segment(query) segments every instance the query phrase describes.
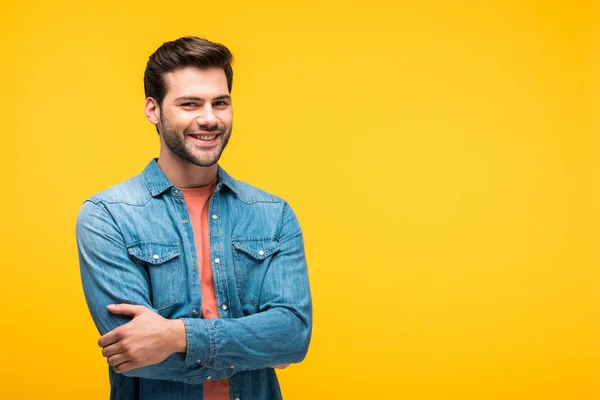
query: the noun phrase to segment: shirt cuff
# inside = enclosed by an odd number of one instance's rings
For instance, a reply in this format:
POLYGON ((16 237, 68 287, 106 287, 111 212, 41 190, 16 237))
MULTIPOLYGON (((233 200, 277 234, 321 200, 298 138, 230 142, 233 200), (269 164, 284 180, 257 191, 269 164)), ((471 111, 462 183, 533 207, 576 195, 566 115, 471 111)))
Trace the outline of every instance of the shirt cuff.
POLYGON ((187 364, 200 364, 207 367, 212 367, 216 353, 216 343, 215 326, 213 320, 208 320, 192 318, 182 318, 185 326, 187 344, 186 349, 186 356, 185 360, 187 364))

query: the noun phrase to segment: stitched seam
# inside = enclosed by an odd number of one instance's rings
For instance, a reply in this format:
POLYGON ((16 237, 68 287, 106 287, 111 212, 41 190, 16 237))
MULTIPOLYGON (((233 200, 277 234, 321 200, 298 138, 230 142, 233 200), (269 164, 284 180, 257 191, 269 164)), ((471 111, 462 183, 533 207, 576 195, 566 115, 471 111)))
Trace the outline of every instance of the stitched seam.
POLYGON ((123 204, 134 207, 142 207, 149 203, 148 202, 152 200, 152 197, 149 197, 144 203, 140 204, 135 204, 129 203, 126 201, 117 200, 115 201, 111 201, 103 199, 98 199, 98 203, 113 204, 123 204))

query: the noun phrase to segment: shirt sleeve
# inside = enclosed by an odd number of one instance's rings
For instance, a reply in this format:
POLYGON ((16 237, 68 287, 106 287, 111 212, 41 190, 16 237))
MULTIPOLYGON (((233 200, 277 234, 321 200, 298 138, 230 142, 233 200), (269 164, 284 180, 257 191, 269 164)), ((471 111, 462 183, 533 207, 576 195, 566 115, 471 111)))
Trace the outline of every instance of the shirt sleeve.
MULTIPOLYGON (((85 298, 93 320, 101 336, 130 321, 130 317, 110 313, 105 307, 110 304, 126 303, 144 306, 155 311, 150 302, 150 283, 148 272, 134 263, 130 258, 123 238, 114 220, 102 203, 86 201, 79 214, 76 225, 76 235, 82 281, 85 298)), ((203 377, 220 375, 215 369, 197 364, 185 363, 185 354, 175 353, 160 363, 140 368, 123 373, 124 376, 151 379, 169 380, 190 383, 201 383, 203 377)))
POLYGON ((286 202, 281 220, 279 238, 279 251, 274 254, 265 276, 260 295, 259 309, 256 314, 234 319, 214 319, 206 320, 190 318, 183 318, 186 329, 187 341, 186 361, 189 366, 200 362, 206 366, 217 368, 226 367, 248 370, 266 368, 274 365, 301 362, 306 355, 312 333, 312 305, 302 233, 295 214, 286 202))

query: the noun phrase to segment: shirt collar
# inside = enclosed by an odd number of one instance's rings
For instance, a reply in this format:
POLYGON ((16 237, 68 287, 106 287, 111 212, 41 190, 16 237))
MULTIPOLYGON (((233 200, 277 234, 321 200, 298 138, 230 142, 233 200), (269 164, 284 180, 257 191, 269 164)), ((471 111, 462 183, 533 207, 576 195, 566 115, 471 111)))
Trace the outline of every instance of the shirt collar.
POLYGON ((217 191, 221 184, 225 185, 239 197, 240 193, 238 186, 238 181, 233 178, 223 169, 222 169, 220 165, 217 165, 218 169, 218 173, 217 174, 218 178, 217 191))
MULTIPOLYGON (((142 176, 145 184, 153 197, 155 197, 161 194, 168 189, 174 186, 157 164, 157 158, 151 160, 149 164, 145 168, 142 173, 142 176)), ((239 196, 239 189, 236 180, 231 177, 219 164, 217 174, 218 178, 218 182, 216 190, 217 191, 221 185, 224 185, 234 192, 235 194, 239 196)))

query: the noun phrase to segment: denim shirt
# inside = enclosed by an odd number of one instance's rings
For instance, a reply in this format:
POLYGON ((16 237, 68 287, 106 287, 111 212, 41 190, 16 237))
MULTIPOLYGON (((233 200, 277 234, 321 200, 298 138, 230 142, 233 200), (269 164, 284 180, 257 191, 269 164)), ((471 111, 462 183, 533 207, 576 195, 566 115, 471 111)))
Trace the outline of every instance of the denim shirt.
POLYGON ((187 340, 186 353, 174 353, 163 362, 119 374, 109 368, 111 399, 171 400, 203 399, 202 382, 229 377, 231 400, 282 399, 273 365, 301 362, 307 353, 312 327, 312 305, 301 229, 293 211, 284 200, 232 178, 219 165, 217 186, 209 204, 210 251, 219 319, 200 319, 202 299, 196 249, 190 219, 181 190, 174 186, 153 159, 142 173, 85 201, 77 219, 76 233, 84 295, 92 317, 100 333, 104 334, 127 322, 131 318, 109 313, 105 307, 109 304, 126 303, 146 306, 167 319, 183 319, 187 340))

